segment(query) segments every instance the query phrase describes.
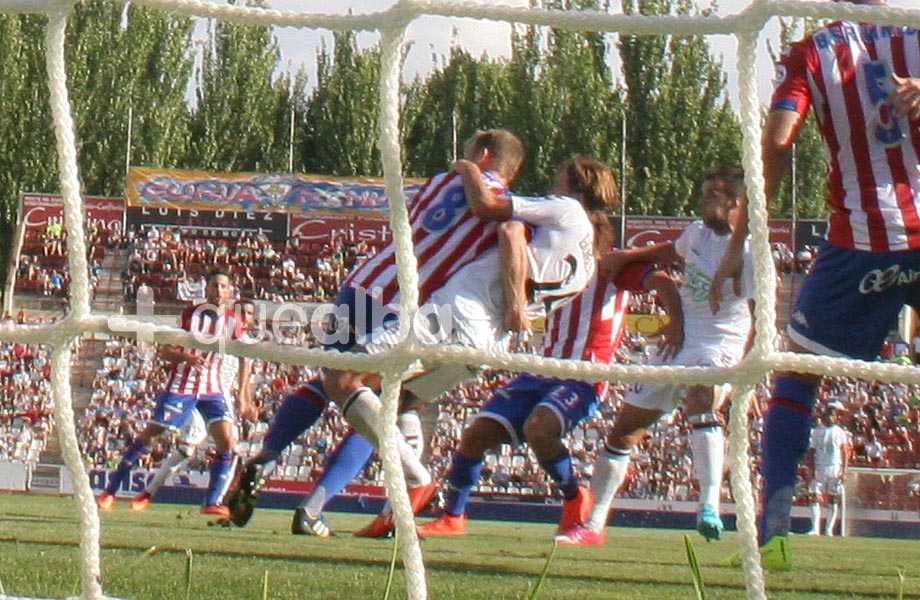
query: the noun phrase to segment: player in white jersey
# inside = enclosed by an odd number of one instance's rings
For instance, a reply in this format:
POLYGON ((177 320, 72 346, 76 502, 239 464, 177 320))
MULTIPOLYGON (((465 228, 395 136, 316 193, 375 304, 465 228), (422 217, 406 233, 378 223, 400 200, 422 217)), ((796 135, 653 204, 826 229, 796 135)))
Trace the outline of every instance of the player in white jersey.
MULTIPOLYGON (((485 451, 503 443, 528 443, 545 471, 556 484, 563 497, 563 508, 558 531, 564 531, 584 521, 593 503, 590 490, 580 484, 572 469, 571 458, 561 438, 579 423, 592 415, 606 395, 608 384, 530 375, 525 373, 518 376, 494 395, 484 406, 474 422, 464 430, 458 450, 454 454, 447 478, 449 483, 445 511, 439 518, 417 528, 420 537, 465 535, 466 529, 465 506, 482 470, 485 451)), ((609 364, 622 337, 628 306, 628 291, 657 290, 667 310, 676 311, 668 330, 680 336, 680 301, 676 287, 666 273, 653 270, 648 264, 636 262, 619 271, 614 282, 609 282, 596 271, 585 290, 570 303, 549 313, 542 355, 556 358, 581 360, 609 364)))
MULTIPOLYGON (((208 438, 208 427, 199 411, 193 411, 177 435, 174 447, 164 460, 147 486, 130 501, 130 509, 135 512, 144 512, 167 479, 185 465, 194 456, 196 449, 208 438)), ((248 382, 249 373, 240 373, 240 368, 250 368, 250 362, 241 360, 236 356, 226 355, 221 368, 221 382, 228 405, 234 405, 234 395, 245 394, 244 404, 251 405, 251 386, 238 382, 248 382)), ((255 323, 255 304, 249 300, 244 300, 237 304, 246 330, 255 323)), ((233 440, 239 439, 238 427, 234 421, 233 440)), ((220 495, 227 493, 225 488, 220 495)))
POLYGON ((845 409, 842 403, 836 401, 828 403, 825 418, 826 423, 816 426, 812 431, 808 450, 812 460, 812 467, 808 490, 811 498, 812 525, 808 535, 820 535, 822 504, 827 507, 827 516, 824 532, 826 536, 832 536, 836 525, 846 472, 849 460, 849 452, 851 445, 849 433, 838 423, 845 409))
MULTIPOLYGON (((708 289, 712 276, 720 264, 731 233, 731 214, 745 193, 743 174, 739 169, 719 168, 708 171, 704 177, 700 207, 702 220, 692 222, 675 243, 649 247, 633 252, 632 256, 660 263, 684 262, 684 278, 680 291, 683 314, 683 344, 670 343, 661 348, 655 362, 659 364, 706 367, 734 365, 743 357, 752 323, 748 298, 753 296, 753 283, 748 279, 742 287, 742 296, 724 305, 716 315, 710 313, 708 289)), ((567 545, 603 545, 605 536, 604 532, 613 498, 626 477, 633 447, 645 436, 648 427, 677 408, 682 394, 686 402, 686 420, 691 429, 690 440, 694 461, 694 475, 700 486, 700 505, 696 528, 708 540, 720 538, 723 526, 719 513, 724 457, 723 419, 719 410, 727 395, 727 386, 693 385, 685 388, 670 384, 635 384, 625 397, 606 442, 605 449, 598 458, 591 483, 596 503, 589 517, 585 522, 559 534, 555 541, 567 545)), ((744 259, 750 260, 749 250, 744 259)))
MULTIPOLYGON (((149 452, 154 440, 167 431, 178 432, 193 411, 198 411, 206 420, 209 432, 215 443, 217 455, 211 464, 211 476, 202 514, 229 516, 229 511, 222 501, 230 478, 235 457, 233 450, 236 441, 233 434, 234 410, 223 388, 221 373, 224 354, 218 350, 164 346, 160 350, 162 358, 173 365, 164 390, 158 396, 153 418, 125 452, 119 465, 97 502, 101 510, 110 511, 114 506, 116 492, 142 456, 149 452)), ((214 272, 209 277, 206 290, 207 303, 190 307, 183 311, 180 317, 180 328, 218 345, 222 340, 239 338, 242 334, 242 320, 227 305, 231 297, 230 278, 223 272, 214 272)), ((240 414, 249 416, 252 412, 248 394, 239 394, 240 414)), ((241 378, 250 371, 247 366, 241 369, 240 389, 249 384, 241 378)))

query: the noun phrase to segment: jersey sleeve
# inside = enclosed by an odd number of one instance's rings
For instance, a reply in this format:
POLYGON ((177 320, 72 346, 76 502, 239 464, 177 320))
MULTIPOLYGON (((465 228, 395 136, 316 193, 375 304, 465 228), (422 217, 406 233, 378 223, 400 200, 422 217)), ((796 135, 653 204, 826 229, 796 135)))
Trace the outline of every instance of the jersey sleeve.
POLYGON ((681 233, 679 237, 674 242, 674 248, 678 255, 685 259, 689 251, 689 247, 691 244, 691 237, 694 233, 696 225, 696 221, 689 224, 681 233))
POLYGON ((567 220, 569 211, 573 208, 571 204, 558 197, 535 197, 510 195, 512 210, 512 218, 536 226, 555 226, 559 223, 567 220))
POLYGON ((178 326, 182 329, 186 331, 190 331, 192 324, 192 317, 195 311, 195 307, 188 307, 181 312, 178 318, 178 326))
POLYGON ((771 102, 771 110, 792 110, 803 116, 807 113, 811 104, 810 92, 808 83, 807 54, 811 44, 811 37, 785 48, 782 57, 776 66, 775 88, 771 102))
POLYGON ((642 292, 647 291, 643 284, 646 275, 654 268, 652 264, 644 261, 638 261, 629 263, 621 269, 613 280, 614 284, 618 290, 623 290, 633 292, 642 292))

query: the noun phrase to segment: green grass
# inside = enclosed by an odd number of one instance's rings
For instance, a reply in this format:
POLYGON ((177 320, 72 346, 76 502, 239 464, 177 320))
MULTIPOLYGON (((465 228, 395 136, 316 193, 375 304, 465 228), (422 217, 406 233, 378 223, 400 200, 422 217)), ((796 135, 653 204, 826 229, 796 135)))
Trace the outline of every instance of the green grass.
MULTIPOLYGON (((187 595, 198 600, 252 599, 383 599, 393 541, 357 539, 350 534, 366 524, 371 515, 331 514, 328 519, 337 536, 325 539, 289 535, 290 511, 259 509, 246 529, 211 528, 193 506, 153 504, 144 515, 132 514, 123 500, 112 513, 103 515, 103 584, 106 594, 140 600, 184 599, 187 595)), ((538 600, 645 599, 662 600, 694 598, 695 592, 688 573, 684 531, 609 528, 605 547, 597 548, 557 547, 538 600)), ((422 542, 432 599, 526 599, 537 582, 551 552, 553 525, 472 521, 464 538, 434 538, 422 542)), ((767 575, 770 599, 806 600, 825 599, 897 598, 900 590, 899 569, 904 571, 903 598, 920 597, 920 541, 795 536, 791 541, 795 571, 767 575)), ((64 598, 80 591, 77 510, 70 499, 0 494, 0 579, 6 594, 64 598)), ((736 536, 730 532, 721 543, 694 543, 708 600, 744 598, 744 583, 740 569, 717 566, 720 559, 736 550, 736 536)), ((391 598, 405 598, 402 569, 397 570, 391 598)))

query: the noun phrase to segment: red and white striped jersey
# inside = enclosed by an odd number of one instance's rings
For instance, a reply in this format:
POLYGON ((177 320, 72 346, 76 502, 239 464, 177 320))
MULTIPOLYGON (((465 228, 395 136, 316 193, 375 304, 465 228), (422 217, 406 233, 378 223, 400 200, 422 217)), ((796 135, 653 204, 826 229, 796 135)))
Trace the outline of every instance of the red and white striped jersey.
MULTIPOLYGON (((421 188, 409 208, 409 218, 418 266, 420 303, 426 302, 432 292, 443 286, 457 270, 479 257, 484 251, 497 245, 497 223, 480 219, 472 213, 464 195, 461 177, 452 170, 434 175, 421 188)), ((367 290, 385 304, 395 301, 398 291, 395 244, 390 243, 373 257, 359 265, 346 280, 344 285, 367 290), (377 297, 377 287, 381 291, 377 297)), ((507 192, 504 182, 494 172, 483 172, 483 179, 492 192, 498 195, 507 192)))
MULTIPOLYGON (((549 314, 547 318, 543 347, 543 356, 565 359, 582 360, 609 365, 623 336, 628 311, 630 291, 645 291, 642 282, 650 267, 648 263, 634 261, 622 269, 613 282, 602 281, 599 277, 600 269, 598 265, 585 290, 570 302, 549 314)), ((598 382, 596 388, 601 396, 606 392, 607 382, 598 382)))
MULTIPOLYGON (((204 356, 204 364, 198 368, 185 361, 175 364, 165 387, 166 391, 186 395, 199 395, 224 394, 222 375, 224 356, 222 352, 191 348, 185 350, 195 356, 204 356)), ((223 307, 215 311, 212 304, 200 304, 184 309, 179 318, 179 327, 200 337, 206 341, 212 341, 216 343, 221 340, 238 339, 242 333, 242 322, 229 307, 223 307)))
POLYGON ((828 240, 836 246, 879 252, 920 249, 920 126, 894 116, 887 101, 893 85, 891 75, 920 78, 920 38, 916 29, 841 21, 829 24, 785 50, 777 69, 777 84, 772 103, 772 110, 794 110, 804 115, 812 104, 827 149, 830 220, 828 240))

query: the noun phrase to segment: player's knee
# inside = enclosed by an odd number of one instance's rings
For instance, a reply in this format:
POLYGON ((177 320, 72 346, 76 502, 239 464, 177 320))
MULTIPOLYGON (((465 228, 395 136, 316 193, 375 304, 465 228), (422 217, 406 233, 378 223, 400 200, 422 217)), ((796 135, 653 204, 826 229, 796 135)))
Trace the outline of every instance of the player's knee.
POLYGON ((541 446, 559 439, 562 435, 561 426, 558 417, 550 411, 543 411, 537 410, 528 418, 524 425, 523 430, 526 441, 533 447, 541 446))
POLYGON ((477 418, 472 424, 463 431, 458 450, 467 457, 481 456, 487 450, 494 446, 507 440, 507 435, 500 423, 488 418, 477 418))

